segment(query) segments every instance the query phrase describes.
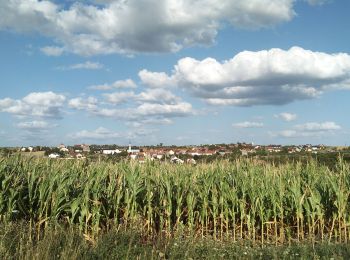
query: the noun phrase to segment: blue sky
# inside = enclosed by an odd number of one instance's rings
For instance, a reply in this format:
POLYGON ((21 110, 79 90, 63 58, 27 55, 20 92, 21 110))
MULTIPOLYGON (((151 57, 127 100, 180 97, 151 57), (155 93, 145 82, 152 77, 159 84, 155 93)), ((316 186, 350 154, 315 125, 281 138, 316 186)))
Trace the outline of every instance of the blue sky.
POLYGON ((76 1, 0 0, 0 87, 0 146, 45 145, 88 143, 115 143, 125 145, 130 141, 136 145, 165 144, 191 144, 253 142, 259 144, 304 144, 349 145, 350 123, 348 114, 350 93, 350 34, 348 30, 350 2, 343 0, 181 0, 104 0, 76 1))

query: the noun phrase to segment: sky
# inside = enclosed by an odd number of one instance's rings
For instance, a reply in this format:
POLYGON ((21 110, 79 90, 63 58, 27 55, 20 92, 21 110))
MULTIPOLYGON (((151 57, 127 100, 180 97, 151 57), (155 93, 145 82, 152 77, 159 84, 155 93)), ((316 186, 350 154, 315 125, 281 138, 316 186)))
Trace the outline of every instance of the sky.
POLYGON ((350 82, 350 1, 344 0, 114 0, 65 1, 50 0, 0 0, 0 146, 57 145, 63 143, 69 145, 84 143, 92 144, 151 145, 162 143, 166 145, 205 144, 247 142, 257 144, 305 144, 350 145, 350 122, 349 118, 350 82))

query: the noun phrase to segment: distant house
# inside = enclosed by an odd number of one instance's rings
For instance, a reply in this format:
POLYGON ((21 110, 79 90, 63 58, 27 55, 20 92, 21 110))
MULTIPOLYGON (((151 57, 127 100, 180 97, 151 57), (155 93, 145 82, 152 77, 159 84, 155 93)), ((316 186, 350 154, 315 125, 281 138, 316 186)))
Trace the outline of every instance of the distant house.
POLYGON ((65 147, 61 148, 58 149, 62 152, 69 152, 69 149, 65 147))
POLYGON ((57 148, 60 149, 65 148, 67 147, 63 144, 60 144, 57 148))
POLYGON ((282 151, 282 147, 279 145, 269 145, 271 146, 267 146, 266 149, 268 152, 272 153, 276 152, 274 153, 277 153, 282 151))
POLYGON ((218 152, 215 150, 205 150, 203 153, 203 155, 210 156, 215 154, 218 152))
POLYGON ((103 150, 102 153, 106 155, 112 155, 121 153, 123 151, 118 150, 120 149, 116 149, 114 150, 103 150))
POLYGON ((56 159, 60 157, 60 155, 56 153, 51 153, 51 155, 50 153, 48 157, 52 159, 56 159))
POLYGON ((27 151, 31 152, 35 149, 34 148, 30 146, 28 147, 23 147, 19 150, 22 152, 29 152, 27 151))
POLYGON ((226 153, 226 151, 224 150, 219 150, 218 154, 219 152, 219 155, 225 155, 226 153))
POLYGON ((196 165, 196 161, 192 158, 190 158, 186 160, 186 163, 189 164, 196 165))
POLYGON ((134 148, 131 147, 131 145, 130 143, 127 151, 127 153, 130 155, 137 155, 140 151, 140 149, 134 148))
POLYGON ((82 144, 81 147, 83 152, 88 152, 86 153, 90 152, 90 146, 85 144, 82 144))
POLYGON ((248 156, 248 152, 249 154, 248 150, 244 149, 239 150, 241 151, 241 155, 244 156, 248 156))
POLYGON ((80 153, 79 153, 75 155, 77 159, 84 159, 85 157, 80 153))
POLYGON ((183 164, 185 162, 183 160, 178 158, 175 156, 174 156, 169 160, 173 163, 179 164, 183 164))

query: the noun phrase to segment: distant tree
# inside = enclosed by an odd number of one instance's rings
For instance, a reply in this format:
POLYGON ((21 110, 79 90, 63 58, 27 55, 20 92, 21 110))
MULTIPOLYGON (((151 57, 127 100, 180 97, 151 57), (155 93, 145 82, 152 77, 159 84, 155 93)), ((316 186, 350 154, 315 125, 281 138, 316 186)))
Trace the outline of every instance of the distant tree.
POLYGON ((0 153, 1 156, 3 156, 7 157, 12 154, 12 151, 8 148, 1 148, 0 153))

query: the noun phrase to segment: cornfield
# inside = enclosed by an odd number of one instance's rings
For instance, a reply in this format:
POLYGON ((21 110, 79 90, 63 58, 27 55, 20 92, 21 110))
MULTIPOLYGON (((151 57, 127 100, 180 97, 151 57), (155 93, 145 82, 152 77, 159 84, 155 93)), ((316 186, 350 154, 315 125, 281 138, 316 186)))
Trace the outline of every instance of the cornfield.
POLYGON ((149 237, 162 235, 170 237, 178 232, 204 237, 210 236, 219 240, 230 239, 234 241, 249 240, 259 243, 281 243, 309 239, 322 241, 347 242, 350 238, 349 226, 350 222, 350 174, 349 165, 340 159, 336 167, 332 170, 313 161, 306 164, 294 163, 275 165, 247 159, 243 159, 233 162, 223 161, 200 165, 175 165, 152 162, 141 165, 137 163, 124 162, 116 164, 101 162, 50 160, 14 157, 0 159, 0 222, 7 223, 23 220, 28 221, 33 228, 38 230, 43 229, 52 222, 79 228, 84 236, 93 239, 101 232, 113 228, 126 229, 137 226, 142 233, 149 237))

